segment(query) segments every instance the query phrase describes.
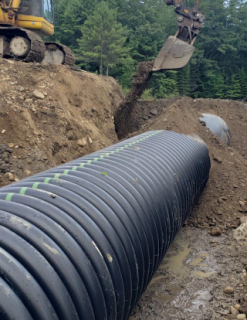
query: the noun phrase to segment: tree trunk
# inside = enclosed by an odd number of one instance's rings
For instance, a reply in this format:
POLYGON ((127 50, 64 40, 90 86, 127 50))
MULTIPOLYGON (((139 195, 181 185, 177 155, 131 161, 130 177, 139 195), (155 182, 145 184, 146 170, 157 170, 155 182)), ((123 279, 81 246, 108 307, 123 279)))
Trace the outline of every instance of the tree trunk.
POLYGON ((109 72, 109 66, 107 64, 107 73, 106 74, 108 78, 109 72))
POLYGON ((101 44, 101 54, 100 69, 100 75, 103 75, 103 44, 101 44))

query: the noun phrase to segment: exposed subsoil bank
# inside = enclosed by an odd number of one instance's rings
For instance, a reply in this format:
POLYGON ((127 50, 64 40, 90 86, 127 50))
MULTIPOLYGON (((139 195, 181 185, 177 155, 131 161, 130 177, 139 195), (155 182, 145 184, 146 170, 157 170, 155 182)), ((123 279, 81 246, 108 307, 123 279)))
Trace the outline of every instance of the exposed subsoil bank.
POLYGON ((28 64, 0 59, 0 181, 1 186, 44 170, 72 160, 110 145, 117 142, 117 136, 115 132, 113 115, 123 97, 117 82, 111 77, 102 77, 83 71, 72 71, 68 66, 46 66, 32 63, 28 64))

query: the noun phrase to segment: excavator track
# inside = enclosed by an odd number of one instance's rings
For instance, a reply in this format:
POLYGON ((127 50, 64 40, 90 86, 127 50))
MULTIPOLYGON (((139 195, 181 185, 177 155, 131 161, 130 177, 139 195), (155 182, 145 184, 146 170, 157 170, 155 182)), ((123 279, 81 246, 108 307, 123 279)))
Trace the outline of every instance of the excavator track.
MULTIPOLYGON (((0 36, 4 36, 9 40, 10 40, 15 37, 18 36, 22 37, 26 39, 30 42, 30 50, 25 58, 19 60, 21 60, 27 62, 36 62, 41 63, 43 60, 45 56, 46 47, 43 41, 39 35, 31 31, 25 29, 13 27, 6 27, 0 26, 0 36)), ((13 57, 17 59, 19 58, 17 57, 13 57)))
POLYGON ((65 65, 74 66, 75 62, 75 60, 74 55, 72 50, 66 46, 59 43, 47 42, 45 43, 46 47, 46 50, 49 50, 50 47, 53 51, 55 46, 56 47, 62 52, 64 56, 64 60, 62 64, 65 65))
POLYGON ((61 44, 50 42, 45 43, 40 36, 36 33, 25 29, 8 26, 8 27, 4 26, 0 26, 0 37, 3 36, 5 37, 7 42, 10 43, 8 53, 4 55, 12 58, 26 62, 36 62, 40 63, 45 62, 46 53, 50 51, 54 51, 55 50, 60 51, 60 55, 62 55, 62 59, 60 64, 74 66, 75 60, 74 55, 72 50, 65 46, 61 44), (29 44, 28 46, 30 49, 26 56, 22 57, 17 55, 12 52, 11 47, 11 40, 18 37, 21 37, 27 40, 29 44))

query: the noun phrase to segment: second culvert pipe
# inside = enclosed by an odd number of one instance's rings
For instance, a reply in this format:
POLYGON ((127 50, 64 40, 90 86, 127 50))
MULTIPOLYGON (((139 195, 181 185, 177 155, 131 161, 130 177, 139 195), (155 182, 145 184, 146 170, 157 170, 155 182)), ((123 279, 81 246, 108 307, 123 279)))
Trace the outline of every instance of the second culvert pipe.
POLYGON ((163 258, 168 248, 202 192, 208 179, 210 167, 210 161, 207 147, 200 139, 166 131, 153 131, 138 136, 92 154, 0 189, 0 319, 37 320, 59 319, 64 320, 123 320, 127 319, 143 293, 163 258))

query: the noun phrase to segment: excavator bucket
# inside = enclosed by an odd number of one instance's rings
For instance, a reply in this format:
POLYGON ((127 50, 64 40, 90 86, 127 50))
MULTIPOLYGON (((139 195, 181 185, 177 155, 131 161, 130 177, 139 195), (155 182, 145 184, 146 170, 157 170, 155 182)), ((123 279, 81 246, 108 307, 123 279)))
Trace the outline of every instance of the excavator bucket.
POLYGON ((167 70, 171 70, 180 69, 186 66, 190 60, 195 50, 195 47, 191 44, 186 43, 186 42, 179 39, 175 36, 170 36, 165 43, 163 47, 159 53, 154 63, 153 71, 167 70))

